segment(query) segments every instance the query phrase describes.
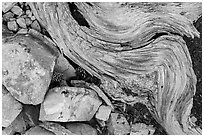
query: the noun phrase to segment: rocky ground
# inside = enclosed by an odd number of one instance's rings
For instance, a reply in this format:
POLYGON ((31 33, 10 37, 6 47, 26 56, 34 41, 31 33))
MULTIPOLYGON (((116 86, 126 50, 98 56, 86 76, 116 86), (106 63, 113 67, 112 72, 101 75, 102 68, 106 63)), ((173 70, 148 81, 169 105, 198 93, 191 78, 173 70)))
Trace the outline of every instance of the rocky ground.
MULTIPOLYGON (((3 41, 3 52, 11 54, 3 54, 3 59, 7 63, 3 67, 3 74, 4 76, 2 88, 2 123, 2 133, 6 135, 63 135, 67 134, 88 135, 108 134, 111 135, 153 135, 167 134, 163 128, 151 115, 145 105, 137 103, 133 106, 124 104, 120 102, 114 101, 98 90, 96 93, 92 84, 100 85, 100 80, 91 75, 82 68, 60 53, 58 49, 54 48, 50 51, 48 44, 41 47, 41 41, 46 41, 41 39, 44 35, 47 39, 51 38, 49 34, 39 23, 33 14, 27 2, 16 2, 14 3, 3 3, 2 19, 3 29, 8 32, 4 35, 8 34, 13 36, 3 41), (29 92, 20 93, 17 87, 22 87, 20 92, 29 90, 36 91, 32 96, 29 92), (37 40, 39 42, 32 41, 34 33, 38 35, 37 40), (35 87, 39 87, 42 85, 37 81, 44 82, 46 86, 40 89, 35 87), (35 85, 27 87, 22 83, 29 80, 28 85, 35 85), (46 55, 46 59, 38 59, 42 55, 46 55), (17 57, 21 54, 26 60, 17 57), (110 104, 113 103, 114 111, 110 104), (25 39, 22 36, 29 36, 25 39), (16 40, 19 44, 13 43, 16 40), (12 65, 17 68, 12 69, 12 65), (43 73, 40 77, 38 73, 43 73), (28 43, 23 41, 31 41, 28 43), (15 78, 12 77, 15 73, 15 78), (10 66, 7 64, 13 64, 10 66)), ((192 116, 196 117, 195 123, 202 128, 201 117, 201 96, 202 87, 201 83, 202 79, 201 62, 201 38, 193 41, 186 38, 187 44, 191 54, 195 72, 197 76, 197 90, 192 111, 192 116), (195 49, 190 45, 196 42, 196 47, 195 49)), ((194 24, 201 34, 201 19, 194 24)), ((49 43, 49 39, 45 42, 49 43)))

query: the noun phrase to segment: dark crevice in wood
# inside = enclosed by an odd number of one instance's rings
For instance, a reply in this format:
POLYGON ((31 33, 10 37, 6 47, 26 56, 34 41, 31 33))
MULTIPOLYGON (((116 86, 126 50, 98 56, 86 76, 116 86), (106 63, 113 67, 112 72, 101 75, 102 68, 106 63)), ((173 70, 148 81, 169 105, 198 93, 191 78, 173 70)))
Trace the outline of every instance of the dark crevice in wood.
POLYGON ((84 26, 88 28, 90 28, 90 26, 86 20, 83 16, 78 10, 77 6, 73 3, 69 3, 69 8, 72 16, 80 26, 84 26))

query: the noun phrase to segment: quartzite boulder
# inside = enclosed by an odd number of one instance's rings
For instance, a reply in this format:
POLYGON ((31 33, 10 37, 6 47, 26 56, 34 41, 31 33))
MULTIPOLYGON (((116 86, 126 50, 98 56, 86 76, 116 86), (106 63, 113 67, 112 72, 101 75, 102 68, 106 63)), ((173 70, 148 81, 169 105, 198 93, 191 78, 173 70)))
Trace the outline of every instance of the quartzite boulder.
POLYGON ((61 122, 76 121, 89 121, 94 115, 98 109, 98 108, 102 103, 102 102, 97 95, 93 90, 83 88, 67 87, 57 87, 57 88, 50 89, 46 96, 44 101, 41 105, 40 116, 40 120, 43 121, 57 121, 61 122))
POLYGON ((5 127, 9 126, 12 123, 22 110, 22 104, 19 102, 14 98, 12 96, 3 85, 2 87, 2 126, 5 127))
POLYGON ((43 41, 39 35, 34 36, 30 35, 17 35, 12 37, 4 37, 2 47, 2 83, 8 90, 12 95, 15 98, 19 101, 25 104, 31 104, 36 105, 42 102, 45 94, 47 90, 50 83, 51 78, 55 63, 55 60, 58 55, 58 53, 53 44, 44 38, 43 41), (38 38, 35 36, 39 36, 38 38))

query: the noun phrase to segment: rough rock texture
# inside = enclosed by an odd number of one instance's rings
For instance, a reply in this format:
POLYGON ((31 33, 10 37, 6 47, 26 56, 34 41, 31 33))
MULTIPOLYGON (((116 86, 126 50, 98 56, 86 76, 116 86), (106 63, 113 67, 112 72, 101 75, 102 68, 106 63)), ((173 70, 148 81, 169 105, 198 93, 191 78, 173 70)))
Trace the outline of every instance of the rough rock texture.
POLYGON ((13 97, 12 96, 4 86, 2 84, 2 125, 3 127, 7 127, 12 123, 22 110, 22 104, 19 102, 13 97))
POLYGON ((149 126, 143 123, 135 123, 137 124, 133 124, 131 127, 131 130, 130 135, 153 135, 153 134, 155 130, 153 127, 154 126, 149 125, 151 126, 149 126))
POLYGON ((98 97, 96 93, 92 90, 87 89, 83 88, 67 87, 59 87, 49 90, 49 91, 46 96, 44 101, 41 106, 40 114, 40 118, 38 118, 42 121, 58 121, 62 122, 75 121, 88 121, 91 119, 98 109, 102 102, 98 97))
POLYGON ((107 121, 109 118, 111 112, 111 108, 112 107, 108 106, 101 105, 98 110, 95 116, 96 118, 100 120, 107 121))
POLYGON ((17 21, 9 21, 8 24, 8 29, 12 31, 17 31, 18 30, 18 26, 16 22, 17 21))
POLYGON ((38 126, 36 126, 31 128, 27 131, 26 131, 25 135, 56 135, 52 132, 47 130, 42 127, 38 126))
POLYGON ((19 16, 22 15, 23 11, 20 7, 15 5, 15 6, 12 7, 11 11, 15 14, 19 16))
POLYGON ((97 135, 97 130, 90 126, 91 125, 80 123, 67 123, 65 127, 74 134, 77 135, 97 135))
POLYGON ((8 12, 3 15, 3 19, 4 21, 8 21, 15 16, 14 15, 12 12, 8 12))
POLYGON ((2 135, 14 135, 16 133, 20 133, 24 134, 26 130, 27 126, 25 120, 23 118, 23 113, 21 112, 13 122, 7 127, 2 130, 2 135))
POLYGON ((108 123, 107 127, 108 129, 109 134, 114 135, 126 135, 130 133, 130 126, 126 119, 122 114, 116 113, 111 113, 110 120, 108 123))
POLYGON ((25 104, 33 104, 35 105, 41 103, 48 88, 51 79, 52 73, 54 66, 56 57, 58 53, 51 42, 50 44, 45 38, 43 41, 39 38, 31 35, 19 35, 12 37, 7 37, 3 39, 2 52, 2 72, 3 76, 2 77, 3 85, 7 88, 14 98, 21 102, 25 104))
POLYGON ((2 11, 5 12, 9 11, 16 3, 17 2, 2 2, 2 11))
POLYGON ((20 27, 25 28, 26 28, 26 23, 24 18, 18 18, 16 21, 20 27))

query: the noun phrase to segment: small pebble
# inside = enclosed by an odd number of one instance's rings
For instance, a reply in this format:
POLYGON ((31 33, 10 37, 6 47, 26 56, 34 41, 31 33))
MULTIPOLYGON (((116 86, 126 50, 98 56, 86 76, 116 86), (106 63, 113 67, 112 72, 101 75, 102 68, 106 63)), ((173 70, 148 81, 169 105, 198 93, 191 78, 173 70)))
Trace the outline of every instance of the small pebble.
POLYGON ((19 26, 23 28, 26 28, 26 23, 24 18, 19 18, 16 20, 19 26))
POLYGON ((14 6, 11 10, 13 13, 19 16, 23 14, 23 10, 18 6, 14 6))
POLYGON ((27 26, 31 25, 32 24, 32 20, 31 19, 27 17, 26 19, 25 17, 25 22, 27 26))
POLYGON ((18 30, 18 26, 16 22, 17 21, 9 21, 8 24, 8 29, 13 31, 17 31, 18 30))
POLYGON ((36 19, 35 16, 32 16, 31 19, 33 21, 36 19))
POLYGON ((31 25, 31 29, 32 28, 38 31, 39 33, 41 30, 39 23, 38 23, 36 19, 31 25))
POLYGON ((30 10, 26 10, 26 15, 28 15, 28 17, 32 17, 32 12, 30 10))
POLYGON ((14 16, 15 15, 11 12, 8 12, 4 14, 3 17, 4 22, 5 21, 9 21, 11 17, 12 19, 14 16))

